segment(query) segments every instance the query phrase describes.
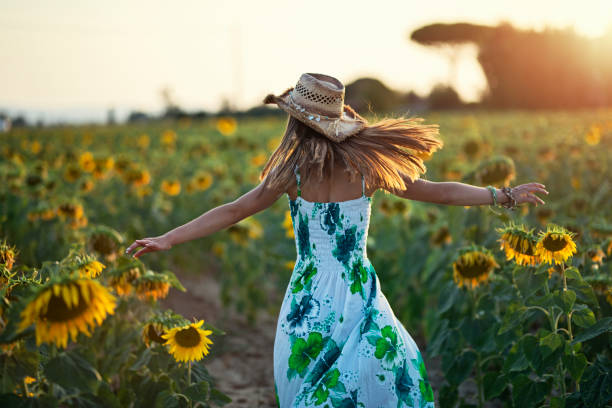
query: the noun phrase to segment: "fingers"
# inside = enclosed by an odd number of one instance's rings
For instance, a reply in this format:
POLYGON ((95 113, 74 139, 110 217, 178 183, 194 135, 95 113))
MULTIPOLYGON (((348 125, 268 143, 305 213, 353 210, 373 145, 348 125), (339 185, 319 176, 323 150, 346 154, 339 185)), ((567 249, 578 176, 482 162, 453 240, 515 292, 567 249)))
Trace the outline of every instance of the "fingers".
POLYGON ((134 253, 133 257, 136 258, 137 258, 143 254, 152 251, 152 249, 148 247, 145 247, 134 253))
POLYGON ((135 240, 127 249, 126 247, 125 253, 126 255, 130 253, 131 251, 137 247, 141 246, 145 246, 149 244, 151 242, 147 240, 149 239, 144 238, 146 239, 141 239, 135 240))

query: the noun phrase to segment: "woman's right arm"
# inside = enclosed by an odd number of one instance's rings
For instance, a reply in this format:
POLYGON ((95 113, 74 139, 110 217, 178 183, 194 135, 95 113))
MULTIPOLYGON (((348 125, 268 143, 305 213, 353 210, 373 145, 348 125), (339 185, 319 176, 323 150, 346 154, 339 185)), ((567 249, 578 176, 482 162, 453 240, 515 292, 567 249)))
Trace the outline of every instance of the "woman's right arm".
POLYGON ((185 224, 171 230, 160 236, 135 240, 126 250, 126 254, 138 246, 144 246, 132 256, 137 257, 143 253, 169 249, 178 244, 199 238, 204 237, 226 228, 249 216, 268 208, 285 192, 280 189, 270 189, 262 182, 255 188, 233 201, 212 209, 185 224))

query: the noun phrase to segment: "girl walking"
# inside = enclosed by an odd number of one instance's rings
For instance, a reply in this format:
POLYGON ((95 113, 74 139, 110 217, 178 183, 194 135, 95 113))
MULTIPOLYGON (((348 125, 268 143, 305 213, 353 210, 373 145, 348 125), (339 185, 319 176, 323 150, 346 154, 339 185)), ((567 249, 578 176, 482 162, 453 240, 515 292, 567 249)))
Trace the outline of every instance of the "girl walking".
POLYGON ((418 346, 394 313, 381 290, 377 273, 367 257, 366 243, 371 212, 371 195, 380 188, 403 198, 447 205, 476 205, 501 204, 509 208, 525 202, 544 203, 535 193, 548 193, 542 184, 530 183, 511 188, 479 187, 456 182, 431 182, 418 177, 427 171, 418 154, 432 153, 444 146, 438 135, 438 125, 424 125, 421 118, 386 119, 371 124, 344 103, 344 85, 334 77, 321 74, 302 74, 296 85, 278 96, 269 94, 263 102, 276 104, 289 114, 288 124, 280 144, 263 168, 260 185, 234 201, 210 210, 197 218, 160 236, 135 240, 125 252, 141 247, 134 255, 169 249, 177 244, 212 234, 268 207, 286 193, 295 235, 297 258, 282 304, 277 324, 273 358, 275 391, 280 408, 313 407, 427 407, 434 408, 434 396, 418 346))

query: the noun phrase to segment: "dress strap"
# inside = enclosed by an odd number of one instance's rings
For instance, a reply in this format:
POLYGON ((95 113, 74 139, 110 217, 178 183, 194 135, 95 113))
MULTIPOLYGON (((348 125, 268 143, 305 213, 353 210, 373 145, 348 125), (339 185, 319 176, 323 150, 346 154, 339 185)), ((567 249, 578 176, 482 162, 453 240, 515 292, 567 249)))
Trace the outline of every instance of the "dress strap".
POLYGON ((301 187, 300 179, 300 175, 298 170, 298 166, 296 165, 294 169, 294 174, 296 175, 297 189, 297 196, 301 196, 301 191, 300 187, 301 187))
POLYGON ((361 176, 362 178, 362 196, 365 196, 365 180, 363 175, 361 176))

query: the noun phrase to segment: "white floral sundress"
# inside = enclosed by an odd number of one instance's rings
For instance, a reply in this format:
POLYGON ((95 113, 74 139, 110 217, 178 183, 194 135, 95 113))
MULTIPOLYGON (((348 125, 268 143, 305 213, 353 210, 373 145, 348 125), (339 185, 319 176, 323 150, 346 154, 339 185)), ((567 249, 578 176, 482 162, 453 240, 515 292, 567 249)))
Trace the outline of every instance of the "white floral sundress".
POLYGON ((299 171, 295 168, 298 196, 295 201, 288 198, 295 236, 297 259, 281 308, 277 324, 273 356, 276 399, 280 408, 315 407, 338 408, 399 408, 403 407, 434 408, 434 397, 421 354, 415 342, 395 315, 381 290, 378 277, 366 254, 366 242, 371 211, 371 197, 366 196, 362 176, 362 196, 352 200, 326 203, 305 201, 301 196, 299 171))

